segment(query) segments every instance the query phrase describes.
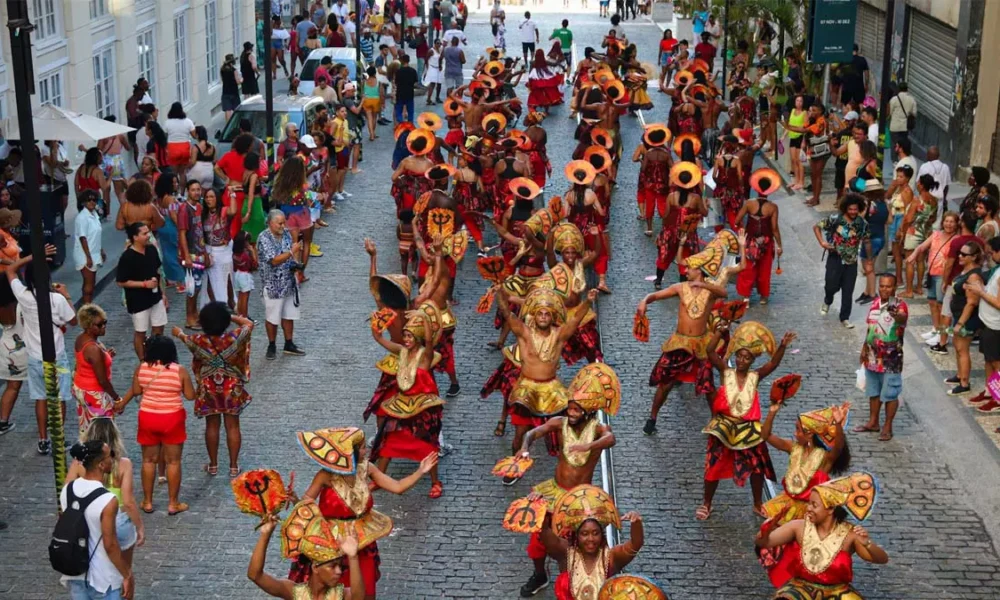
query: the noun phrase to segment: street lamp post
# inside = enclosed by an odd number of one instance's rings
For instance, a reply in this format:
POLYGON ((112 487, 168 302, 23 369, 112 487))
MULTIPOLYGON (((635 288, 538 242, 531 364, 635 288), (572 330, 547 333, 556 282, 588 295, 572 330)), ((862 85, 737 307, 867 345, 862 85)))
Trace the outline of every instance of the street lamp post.
POLYGON ((269 175, 273 174, 274 156, 274 123, 273 100, 273 69, 271 48, 272 44, 272 27, 271 20, 273 15, 270 9, 271 4, 270 0, 262 0, 263 8, 263 33, 265 80, 265 116, 266 128, 265 151, 269 175))
POLYGON ((46 393, 47 427, 52 447, 56 503, 66 475, 66 459, 61 400, 58 395, 56 365, 56 353, 52 327, 52 314, 49 294, 50 284, 49 266, 45 258, 45 245, 38 168, 38 151, 35 145, 30 96, 35 93, 30 34, 35 29, 29 20, 27 0, 7 0, 8 26, 11 47, 12 67, 25 187, 21 197, 21 206, 29 207, 31 254, 34 258, 32 270, 36 297, 46 393))

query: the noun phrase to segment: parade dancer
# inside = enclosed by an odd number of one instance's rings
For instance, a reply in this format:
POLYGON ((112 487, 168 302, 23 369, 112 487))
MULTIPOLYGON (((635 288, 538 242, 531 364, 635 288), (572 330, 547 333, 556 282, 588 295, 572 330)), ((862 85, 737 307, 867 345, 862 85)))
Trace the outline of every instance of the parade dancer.
MULTIPOLYGON (((565 416, 554 417, 527 432, 519 452, 520 457, 528 458, 532 441, 542 438, 554 437, 559 451, 554 478, 545 481, 533 487, 528 499, 545 498, 550 512, 564 494, 577 486, 590 483, 602 451, 615 445, 615 438, 610 427, 600 423, 597 417, 599 410, 605 410, 612 414, 617 413, 620 395, 608 399, 601 393, 573 398, 568 403, 565 416)), ((537 531, 530 536, 526 552, 534 564, 534 571, 528 581, 521 589, 521 597, 534 596, 549 583, 546 567, 547 547, 541 542, 540 535, 537 531)), ((606 375, 610 374, 617 384, 617 377, 608 365, 597 365, 588 368, 606 375)), ((513 484, 517 479, 504 479, 505 484, 513 484)), ((589 374, 584 374, 580 379, 587 379, 589 374)))
POLYGON ((768 196, 780 188, 780 178, 776 171, 767 168, 756 171, 751 177, 751 185, 759 197, 747 201, 740 210, 735 219, 738 227, 743 224, 747 239, 747 266, 739 275, 737 281, 737 293, 748 301, 755 285, 758 291, 761 305, 766 305, 769 301, 771 289, 772 261, 782 255, 781 233, 778 225, 779 209, 776 204, 768 200, 768 196))
POLYGON ((714 196, 720 203, 723 213, 725 224, 718 224, 716 231, 720 230, 725 226, 733 230, 738 230, 737 217, 746 202, 746 197, 743 192, 743 182, 742 164, 735 152, 737 141, 736 136, 726 135, 723 140, 720 152, 715 158, 713 170, 713 177, 716 183, 714 196))
POLYGON ((516 427, 512 445, 512 453, 520 449, 524 436, 529 429, 538 425, 548 418, 560 414, 565 410, 568 399, 566 390, 557 377, 562 349, 568 339, 574 334, 597 295, 597 290, 590 290, 573 320, 567 320, 564 302, 553 290, 536 289, 526 297, 519 316, 511 313, 508 293, 502 285, 497 291, 497 303, 502 316, 517 339, 521 357, 521 374, 510 396, 511 422, 516 427))
POLYGON ((435 138, 433 131, 422 129, 416 129, 409 132, 406 141, 406 148, 411 155, 402 160, 391 176, 392 184, 390 193, 396 202, 397 215, 406 210, 413 210, 415 204, 422 194, 431 190, 434 184, 424 175, 435 164, 427 155, 434 150, 435 138))
MULTIPOLYGON (((850 406, 850 402, 798 415, 793 439, 783 439, 772 433, 774 419, 784 404, 772 402, 768 414, 763 422, 761 435, 774 448, 789 454, 788 470, 782 480, 783 492, 762 505, 764 513, 778 525, 797 519, 806 518, 811 490, 816 486, 830 480, 830 475, 838 476, 844 473, 850 468, 851 456, 845 433, 845 428, 850 406)), ((792 576, 796 557, 793 548, 776 545, 759 551, 761 564, 767 569, 769 577, 777 588, 792 576)))
POLYGON ((663 219, 661 231, 657 237, 656 244, 658 250, 656 262, 656 277, 653 287, 660 289, 664 275, 676 257, 680 276, 683 280, 687 275, 686 259, 700 251, 700 242, 697 232, 697 228, 702 218, 709 213, 701 193, 701 170, 692 162, 680 162, 673 165, 670 170, 670 182, 672 190, 667 197, 667 216, 663 219))
MULTIPOLYGON (((377 271, 377 249, 374 241, 366 238, 364 242, 365 249, 370 257, 370 265, 369 286, 378 310, 389 308, 394 316, 386 329, 392 342, 402 345, 405 322, 405 313, 410 307, 410 297, 412 286, 410 278, 402 274, 390 274, 380 275, 377 271)), ((398 391, 396 380, 398 361, 391 352, 375 364, 376 368, 382 373, 373 395, 363 413, 363 418, 366 422, 372 413, 376 414, 377 423, 380 427, 385 416, 380 409, 382 402, 394 396, 398 391)))
MULTIPOLYGON (((585 269, 593 265, 597 258, 595 252, 585 251, 584 237, 577 227, 571 223, 564 222, 554 226, 546 240, 546 255, 549 268, 549 276, 552 281, 565 281, 567 293, 565 299, 568 317, 571 318, 580 305, 580 296, 586 289, 585 269), (562 257, 562 262, 558 261, 557 254, 562 257)), ((585 358, 588 362, 603 362, 603 354, 601 348, 596 316, 591 308, 572 337, 567 342, 562 351, 562 357, 567 365, 572 365, 585 358)), ((541 280, 533 285, 542 285, 541 280)))
POLYGON ((432 302, 441 315, 442 336, 433 350, 442 357, 433 370, 446 373, 450 381, 450 386, 445 394, 447 398, 457 397, 460 392, 460 387, 455 368, 454 340, 457 321, 449 305, 448 298, 454 282, 453 276, 450 272, 450 265, 445 264, 446 258, 443 254, 443 239, 436 235, 429 252, 421 237, 417 236, 416 245, 423 262, 432 264, 426 275, 415 303, 419 305, 425 302, 432 302))
POLYGON ((571 185, 563 197, 569 208, 569 221, 578 227, 583 234, 587 250, 594 252, 597 257, 594 268, 599 278, 598 290, 605 293, 611 293, 606 281, 607 267, 607 253, 603 243, 603 232, 600 223, 605 211, 596 194, 590 187, 596 177, 596 171, 587 160, 575 160, 566 165, 565 174, 571 185))
MULTIPOLYGON (((317 512, 333 530, 352 531, 358 538, 358 565, 365 587, 365 600, 374 600, 376 596, 376 584, 381 575, 380 568, 381 560, 376 540, 389 536, 392 530, 392 522, 389 517, 373 509, 374 500, 370 490, 379 489, 400 495, 410 489, 425 475, 436 469, 438 455, 434 453, 424 457, 416 471, 402 479, 393 479, 369 461, 363 430, 353 427, 343 427, 297 432, 297 439, 305 454, 321 467, 302 496, 301 502, 293 508, 288 519, 292 521, 298 506, 311 504, 309 513, 313 515, 317 512)), ((308 582, 321 566, 313 563, 307 551, 292 564, 288 578, 297 583, 308 582)), ((294 538, 288 535, 296 529, 283 531, 285 547, 291 547, 300 542, 305 528, 300 528, 294 538)), ((341 583, 348 582, 354 570, 349 568, 342 573, 341 583)))
POLYGON ((875 503, 877 485, 873 477, 866 473, 857 473, 850 476, 830 481, 813 488, 809 496, 806 517, 789 522, 772 530, 762 530, 756 541, 758 548, 765 549, 787 546, 796 559, 787 579, 774 585, 779 588, 773 598, 777 600, 861 600, 861 596, 851 586, 853 578, 852 555, 856 554, 864 561, 875 564, 885 564, 890 560, 886 551, 871 539, 866 529, 859 525, 852 526, 845 521, 849 515, 861 521, 869 515, 875 503))
MULTIPOLYGON (((636 318, 645 319, 647 304, 676 296, 680 302, 676 332, 662 345, 662 355, 650 374, 649 385, 656 388, 650 415, 642 431, 648 436, 656 433, 656 420, 660 409, 665 402, 670 391, 677 382, 694 383, 697 393, 710 394, 714 392, 711 369, 706 353, 718 350, 707 345, 712 334, 708 330, 708 320, 716 298, 724 298, 728 295, 724 284, 708 283, 706 277, 727 276, 722 267, 726 252, 721 243, 712 243, 701 252, 687 258, 688 280, 671 286, 664 290, 647 295, 638 305, 636 318)), ((738 237, 741 261, 744 257, 745 237, 741 233, 738 237)), ((738 271, 740 267, 726 271, 738 271)))
MULTIPOLYGON (((787 332, 776 349, 773 336, 767 328, 758 322, 746 321, 733 332, 724 357, 716 352, 707 352, 707 359, 720 374, 722 382, 712 402, 712 419, 702 432, 708 434, 708 447, 706 452, 704 501, 695 514, 696 520, 707 520, 712 512, 712 501, 721 480, 732 479, 738 487, 743 487, 748 478, 751 484, 754 513, 764 517, 761 505, 764 478, 775 482, 776 478, 765 440, 761 434, 761 414, 758 389, 760 381, 772 373, 779 365, 789 344, 795 339, 795 333, 787 332), (751 370, 754 360, 764 353, 770 354, 770 361, 757 370, 751 370), (735 369, 730 369, 727 363, 735 355, 735 369)), ((709 349, 719 347, 723 331, 728 329, 729 323, 721 321, 708 344, 709 349)))
POLYGON ((640 220, 646 219, 646 236, 652 236, 654 211, 658 212, 661 222, 665 222, 669 211, 667 203, 670 179, 669 174, 672 162, 668 145, 672 136, 664 124, 654 124, 647 127, 644 133, 642 145, 633 156, 633 162, 640 162, 640 168, 637 189, 637 198, 640 220), (640 157, 640 148, 645 148, 640 157))
POLYGON ((547 153, 547 131, 540 125, 545 117, 544 112, 530 111, 524 121, 526 127, 524 134, 528 139, 528 143, 525 148, 528 154, 531 177, 538 186, 544 189, 547 177, 552 175, 552 166, 547 153))
MULTIPOLYGON (((384 348, 398 357, 397 385, 400 392, 382 403, 381 408, 387 415, 373 443, 372 454, 380 469, 384 472, 392 458, 420 461, 439 451, 444 401, 438 395, 438 388, 430 369, 441 359, 434 349, 441 336, 441 317, 433 304, 426 302, 407 315, 402 345, 389 340, 373 329, 373 337, 384 348)), ((444 493, 436 465, 430 472, 432 483, 429 498, 436 499, 444 493)))

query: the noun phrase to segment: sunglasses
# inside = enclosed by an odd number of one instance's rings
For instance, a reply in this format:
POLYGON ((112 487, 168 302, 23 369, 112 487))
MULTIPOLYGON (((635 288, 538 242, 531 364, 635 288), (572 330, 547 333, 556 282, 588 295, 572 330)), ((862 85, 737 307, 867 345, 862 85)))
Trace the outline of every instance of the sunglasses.
POLYGON ((963 252, 965 251, 960 251, 959 254, 960 256, 967 257, 972 257, 976 255, 972 253, 963 252))

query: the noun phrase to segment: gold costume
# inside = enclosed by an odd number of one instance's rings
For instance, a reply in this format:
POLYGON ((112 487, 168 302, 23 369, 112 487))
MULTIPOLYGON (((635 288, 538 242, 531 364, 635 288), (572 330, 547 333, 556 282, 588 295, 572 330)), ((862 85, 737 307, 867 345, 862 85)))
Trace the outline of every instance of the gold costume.
POLYGON ((556 378, 546 381, 536 381, 521 375, 518 380, 510 396, 509 403, 520 405, 533 415, 541 417, 548 417, 564 412, 567 406, 569 395, 562 383, 556 378))

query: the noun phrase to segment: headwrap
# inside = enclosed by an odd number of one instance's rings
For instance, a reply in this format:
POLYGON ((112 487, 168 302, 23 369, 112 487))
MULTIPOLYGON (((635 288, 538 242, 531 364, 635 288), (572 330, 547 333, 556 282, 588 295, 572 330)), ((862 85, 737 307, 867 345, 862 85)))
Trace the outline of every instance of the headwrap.
POLYGON ((574 488, 560 497, 553 508, 552 527, 556 534, 562 537, 567 538, 576 533, 580 526, 587 520, 595 520, 603 527, 610 525, 621 527, 621 520, 616 507, 611 497, 602 489, 592 485, 584 484, 574 488))
POLYGON ((732 333, 726 353, 727 359, 740 350, 747 350, 756 358, 765 353, 772 355, 776 348, 775 338, 769 329, 761 323, 754 321, 746 321, 739 325, 732 333))
POLYGON ((614 370, 605 363, 590 363, 580 370, 567 388, 569 395, 569 402, 576 402, 585 412, 590 413, 601 410, 613 416, 618 412, 621 402, 621 387, 619 379, 614 370))
MULTIPOLYGON (((800 414, 799 419, 800 424, 804 432, 814 435, 824 448, 829 449, 833 446, 836 438, 837 425, 834 422, 834 418, 833 405, 822 409, 800 414)), ((847 425, 847 418, 840 426, 846 430, 847 425)), ((850 406, 850 402, 842 404, 845 410, 850 406)))
POLYGON ((550 289, 538 288, 531 291, 527 296, 522 306, 521 313, 527 326, 533 326, 535 316, 538 311, 544 308, 550 310, 553 316, 553 322, 555 326, 560 326, 565 323, 567 315, 564 302, 560 296, 554 291, 550 289))
POLYGON ((553 244, 555 252, 561 253, 568 248, 572 248, 576 250, 578 254, 582 254, 585 249, 584 235, 575 224, 567 222, 563 222, 556 225, 552 230, 550 234, 554 239, 553 244))
POLYGON ((409 332, 416 338, 422 342, 426 342, 428 329, 436 344, 441 332, 441 320, 440 313, 434 304, 430 302, 425 302, 416 309, 406 313, 407 320, 404 330, 409 332))
POLYGON ((355 458, 355 449, 364 446, 365 434, 363 430, 355 427, 342 427, 321 429, 313 431, 300 431, 296 433, 297 440, 307 456, 319 464, 323 469, 339 475, 356 475, 357 465, 355 458))
POLYGON ((718 246, 709 245, 703 250, 697 254, 688 257, 685 262, 688 269, 700 269, 708 276, 713 277, 718 275, 725 257, 725 251, 718 246))

